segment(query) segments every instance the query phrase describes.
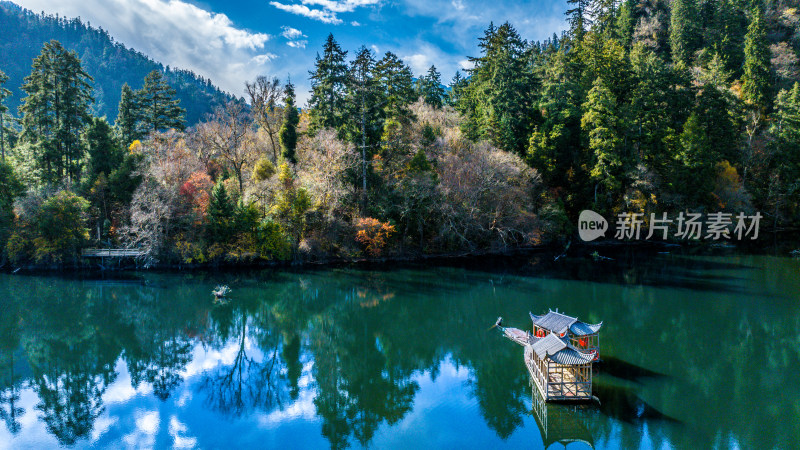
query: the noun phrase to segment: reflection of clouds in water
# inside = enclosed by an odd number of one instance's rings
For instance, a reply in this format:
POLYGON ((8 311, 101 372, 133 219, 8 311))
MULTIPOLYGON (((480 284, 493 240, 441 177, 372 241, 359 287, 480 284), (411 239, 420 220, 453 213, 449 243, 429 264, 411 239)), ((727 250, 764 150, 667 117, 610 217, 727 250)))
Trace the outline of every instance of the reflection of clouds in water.
POLYGON ((258 418, 259 423, 262 427, 271 428, 279 426, 287 421, 302 419, 303 420, 314 420, 316 416, 316 407, 314 403, 316 396, 316 391, 311 389, 303 389, 300 394, 297 400, 282 409, 277 409, 265 415, 260 415, 258 418))
MULTIPOLYGON (((38 444, 38 446, 57 446, 56 441, 54 437, 47 432, 44 423, 40 421, 35 406, 39 403, 39 399, 33 388, 26 388, 19 392, 20 396, 17 406, 24 409, 25 413, 17 417, 20 428, 19 432, 13 436, 16 442, 29 442, 38 444)), ((10 448, 11 436, 6 427, 0 424, 0 449, 10 448)))
POLYGON ((177 407, 182 408, 184 407, 192 400, 193 396, 191 391, 189 390, 185 390, 176 401, 175 403, 177 407))
POLYGON ((104 415, 100 417, 95 421, 93 429, 91 435, 91 442, 95 442, 107 431, 114 425, 117 424, 118 420, 116 417, 109 417, 104 415))
MULTIPOLYGON (((202 348, 204 346, 196 345, 193 351, 192 360, 181 373, 185 380, 195 375, 222 365, 223 366, 232 364, 236 357, 239 346, 237 340, 232 340, 226 345, 220 349, 202 348)), ((245 338, 245 347, 248 351, 252 346, 249 338, 245 338)))
POLYGON ((170 417, 169 428, 169 432, 173 439, 173 448, 194 448, 197 444, 197 438, 190 436, 186 436, 189 428, 178 420, 177 416, 174 415, 170 417))
POLYGON ((121 357, 116 363, 115 370, 118 375, 114 382, 108 386, 103 396, 103 404, 124 403, 138 395, 147 396, 153 392, 152 386, 148 383, 142 383, 136 388, 133 387, 126 363, 121 357))
POLYGON ((313 381, 312 369, 314 364, 313 360, 309 360, 303 364, 302 372, 301 376, 298 381, 298 386, 301 388, 305 388, 311 386, 313 381))
POLYGON ((135 430, 122 438, 125 443, 130 447, 137 448, 152 448, 155 443, 155 436, 158 431, 160 423, 160 416, 158 411, 146 411, 138 409, 134 412, 135 424, 135 430))

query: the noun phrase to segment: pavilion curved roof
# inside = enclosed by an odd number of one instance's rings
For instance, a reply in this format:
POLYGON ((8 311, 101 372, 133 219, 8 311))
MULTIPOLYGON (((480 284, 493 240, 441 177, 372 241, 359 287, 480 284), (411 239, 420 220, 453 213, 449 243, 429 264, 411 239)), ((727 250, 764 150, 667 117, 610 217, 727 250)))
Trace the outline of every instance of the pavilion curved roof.
POLYGON ((550 310, 547 314, 541 315, 536 315, 529 313, 534 325, 560 335, 568 330, 575 335, 582 336, 597 333, 602 326, 602 322, 595 324, 590 324, 580 321, 575 317, 571 317, 555 311, 550 310))
POLYGON ((559 364, 568 365, 581 365, 592 362, 595 354, 582 352, 572 346, 563 338, 558 337, 556 334, 552 333, 544 337, 536 339, 531 345, 533 351, 539 359, 543 359, 548 358, 559 364))

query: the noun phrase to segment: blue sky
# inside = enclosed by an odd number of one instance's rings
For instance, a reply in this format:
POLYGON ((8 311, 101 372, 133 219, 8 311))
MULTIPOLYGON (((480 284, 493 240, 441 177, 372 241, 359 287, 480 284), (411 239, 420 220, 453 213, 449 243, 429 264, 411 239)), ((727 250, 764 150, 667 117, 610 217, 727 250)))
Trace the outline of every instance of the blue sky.
POLYGON ((18 4, 32 10, 80 18, 108 31, 117 40, 144 53, 163 64, 192 70, 210 79, 221 88, 239 96, 244 95, 244 82, 260 75, 290 77, 297 86, 301 103, 308 99, 308 73, 329 32, 350 55, 362 45, 372 48, 378 58, 387 51, 396 52, 419 76, 433 63, 442 73, 446 83, 458 69, 468 67, 467 56, 477 55, 477 39, 490 22, 511 22, 525 39, 533 40, 544 39, 565 28, 566 0, 517 2, 500 0, 485 2, 471 0, 285 0, 201 1, 179 0, 16 0, 18 4))

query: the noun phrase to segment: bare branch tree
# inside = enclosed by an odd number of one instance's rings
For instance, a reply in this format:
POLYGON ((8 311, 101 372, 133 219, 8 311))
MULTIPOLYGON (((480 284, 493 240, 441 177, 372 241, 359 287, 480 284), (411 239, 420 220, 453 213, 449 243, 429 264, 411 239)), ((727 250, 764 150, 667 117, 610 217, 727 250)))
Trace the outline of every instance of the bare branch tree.
POLYGON ((202 123, 196 127, 194 135, 196 140, 201 148, 200 153, 209 157, 217 156, 223 160, 236 175, 239 186, 240 193, 244 191, 244 168, 254 160, 253 148, 254 135, 249 116, 243 105, 235 102, 229 102, 224 107, 216 109, 209 121, 202 123))
POLYGON ((278 145, 276 142, 276 136, 280 128, 282 120, 282 111, 276 109, 283 92, 281 88, 280 80, 276 77, 270 79, 265 76, 259 76, 254 83, 246 82, 246 89, 251 101, 251 108, 259 125, 268 134, 272 148, 273 154, 273 163, 277 162, 278 156, 278 145))
POLYGON ((135 192, 130 206, 131 224, 120 231, 129 248, 137 248, 141 251, 140 257, 146 268, 155 262, 167 239, 170 227, 175 199, 175 194, 156 181, 151 178, 145 180, 135 192))

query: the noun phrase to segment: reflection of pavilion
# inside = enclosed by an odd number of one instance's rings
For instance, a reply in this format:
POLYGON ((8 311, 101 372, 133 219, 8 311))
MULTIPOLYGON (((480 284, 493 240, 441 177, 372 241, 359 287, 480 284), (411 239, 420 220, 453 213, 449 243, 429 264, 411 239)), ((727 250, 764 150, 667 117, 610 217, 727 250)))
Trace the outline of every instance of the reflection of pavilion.
POLYGON ((586 408, 578 405, 570 406, 559 404, 548 403, 537 388, 531 379, 532 399, 532 407, 535 419, 540 430, 545 450, 549 448, 556 442, 565 448, 570 444, 578 442, 585 444, 590 448, 594 448, 593 438, 578 412, 578 408, 586 408))

